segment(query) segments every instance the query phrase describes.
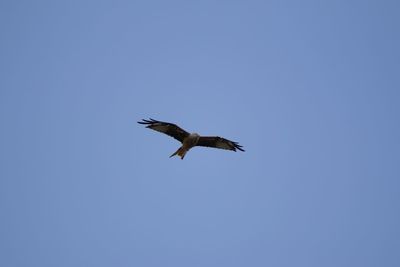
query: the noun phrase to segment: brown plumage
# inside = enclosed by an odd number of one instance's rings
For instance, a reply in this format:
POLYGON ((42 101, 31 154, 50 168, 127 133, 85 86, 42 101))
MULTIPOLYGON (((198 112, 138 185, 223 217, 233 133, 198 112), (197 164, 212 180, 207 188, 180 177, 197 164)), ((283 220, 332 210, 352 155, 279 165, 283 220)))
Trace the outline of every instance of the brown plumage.
POLYGON ((237 152, 235 150, 245 151, 239 143, 217 136, 201 136, 196 133, 190 134, 175 124, 166 122, 159 121, 152 119, 147 120, 143 119, 137 123, 145 125, 147 126, 145 127, 168 135, 174 138, 182 143, 182 145, 177 151, 173 153, 170 157, 177 155, 183 159, 185 155, 192 147, 197 146, 210 147, 229 150, 237 152))

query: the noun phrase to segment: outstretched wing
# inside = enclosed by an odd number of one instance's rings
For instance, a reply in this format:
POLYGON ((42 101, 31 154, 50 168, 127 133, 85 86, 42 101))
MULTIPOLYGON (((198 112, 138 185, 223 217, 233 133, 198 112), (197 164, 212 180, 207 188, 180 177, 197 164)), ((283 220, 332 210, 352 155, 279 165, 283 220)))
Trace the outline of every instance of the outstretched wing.
POLYGON ((236 149, 240 150, 241 151, 245 151, 245 150, 241 148, 243 147, 236 142, 228 140, 227 139, 216 136, 211 137, 205 136, 204 137, 200 137, 198 141, 197 146, 212 147, 216 148, 229 150, 236 151, 236 149))
POLYGON ((168 135, 172 137, 181 142, 190 134, 175 124, 155 120, 150 118, 149 120, 143 119, 144 120, 137 122, 140 124, 147 125, 146 128, 149 128, 154 130, 168 135))

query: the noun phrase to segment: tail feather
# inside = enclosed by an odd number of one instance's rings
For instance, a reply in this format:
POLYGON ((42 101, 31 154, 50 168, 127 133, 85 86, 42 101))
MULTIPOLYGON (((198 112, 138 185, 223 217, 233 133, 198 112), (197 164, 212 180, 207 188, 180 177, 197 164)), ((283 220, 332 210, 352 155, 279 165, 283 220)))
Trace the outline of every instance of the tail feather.
POLYGON ((184 158, 187 151, 187 150, 182 147, 179 148, 179 149, 170 156, 170 158, 176 155, 180 156, 182 160, 184 158))

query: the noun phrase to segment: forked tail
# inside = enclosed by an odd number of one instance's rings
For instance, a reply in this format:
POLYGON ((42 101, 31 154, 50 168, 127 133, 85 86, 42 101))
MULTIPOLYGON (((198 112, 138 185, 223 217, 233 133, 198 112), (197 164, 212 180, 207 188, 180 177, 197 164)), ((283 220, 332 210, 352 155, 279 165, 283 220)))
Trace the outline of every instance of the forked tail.
POLYGON ((183 148, 183 146, 181 147, 175 152, 170 156, 170 158, 176 155, 180 156, 182 160, 184 158, 187 151, 187 150, 183 148))

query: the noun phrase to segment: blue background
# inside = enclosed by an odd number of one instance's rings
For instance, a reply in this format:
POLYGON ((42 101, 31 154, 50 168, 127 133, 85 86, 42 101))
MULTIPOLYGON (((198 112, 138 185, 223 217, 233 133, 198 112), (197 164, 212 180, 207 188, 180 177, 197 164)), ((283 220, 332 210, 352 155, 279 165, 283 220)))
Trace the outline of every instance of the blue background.
POLYGON ((233 1, 1 1, 0 6, 0 177, 0 266, 8 266, 336 266, 400 266, 400 100, 400 25, 398 1, 316 1, 233 1), (183 160, 168 157, 180 146, 173 138, 146 129, 135 121, 148 117, 176 123, 185 129, 205 135, 219 135, 239 142, 247 149, 245 153, 194 147, 183 160))

